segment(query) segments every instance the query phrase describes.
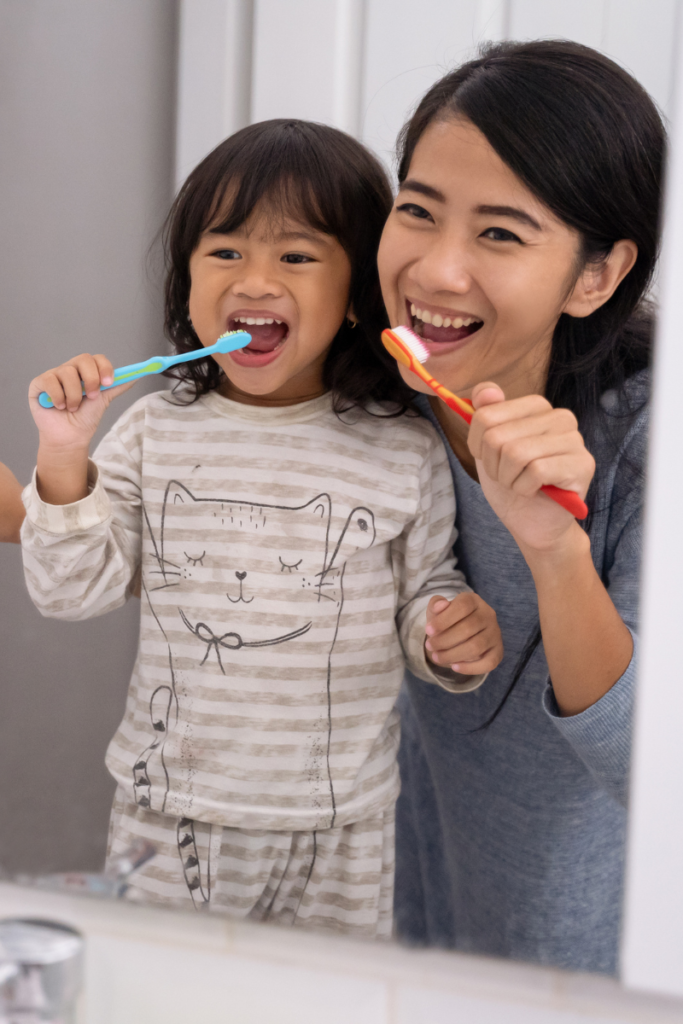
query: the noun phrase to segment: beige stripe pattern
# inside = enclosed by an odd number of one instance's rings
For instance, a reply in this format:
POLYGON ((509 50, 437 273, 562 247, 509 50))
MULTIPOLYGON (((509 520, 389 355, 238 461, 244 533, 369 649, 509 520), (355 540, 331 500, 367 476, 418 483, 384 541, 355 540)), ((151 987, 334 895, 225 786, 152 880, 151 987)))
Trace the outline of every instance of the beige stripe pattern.
POLYGON ((188 909, 225 913, 240 918, 335 931, 366 938, 387 938, 391 937, 394 869, 394 807, 374 818, 318 832, 274 832, 225 828, 173 817, 138 807, 117 790, 110 827, 109 856, 116 857, 140 837, 153 842, 158 853, 134 875, 125 897, 134 902, 157 903, 188 909))
POLYGON ((392 806, 399 790, 396 757, 399 734, 395 705, 406 659, 415 674, 455 692, 475 688, 481 681, 433 671, 423 652, 426 606, 434 594, 452 597, 467 587, 452 558, 454 499, 444 448, 430 424, 417 417, 388 418, 359 411, 337 417, 329 396, 286 408, 260 408, 233 403, 214 392, 187 406, 166 392, 146 396, 124 414, 95 452, 89 496, 72 506, 54 507, 43 504, 33 483, 24 493, 27 512, 23 541, 27 583, 34 601, 46 616, 77 620, 101 614, 123 603, 140 568, 142 583, 140 641, 124 718, 108 750, 107 765, 129 801, 142 809, 229 828, 292 832, 326 830, 374 818, 392 806))

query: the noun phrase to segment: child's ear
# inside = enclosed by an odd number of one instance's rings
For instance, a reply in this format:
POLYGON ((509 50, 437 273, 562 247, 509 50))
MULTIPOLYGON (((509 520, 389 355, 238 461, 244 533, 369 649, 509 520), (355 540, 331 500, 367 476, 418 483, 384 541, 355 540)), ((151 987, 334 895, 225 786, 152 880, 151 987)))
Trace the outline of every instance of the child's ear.
POLYGON ((637 244, 628 238, 615 242, 609 255, 605 261, 597 265, 588 264, 579 277, 562 311, 568 315, 580 318, 588 316, 610 299, 618 286, 635 264, 638 252, 637 244))

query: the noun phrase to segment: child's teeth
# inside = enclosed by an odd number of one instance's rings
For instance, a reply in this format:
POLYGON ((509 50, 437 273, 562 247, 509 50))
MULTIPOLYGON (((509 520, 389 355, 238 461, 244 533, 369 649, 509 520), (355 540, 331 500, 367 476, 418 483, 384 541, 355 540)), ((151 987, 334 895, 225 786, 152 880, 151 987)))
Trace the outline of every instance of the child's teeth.
POLYGON ((451 320, 449 317, 445 317, 443 323, 443 327, 447 328, 451 326, 451 320))
POLYGON ((461 318, 454 318, 452 322, 452 326, 456 328, 461 328, 463 325, 463 319, 461 318))
POLYGON ((432 315, 432 325, 440 328, 443 324, 443 318, 439 313, 432 315))
POLYGON ((429 311, 425 310, 420 314, 419 314, 424 323, 432 324, 432 317, 429 311))
POLYGON ((411 311, 411 315, 415 316, 416 314, 416 308, 414 304, 411 304, 410 311, 411 311))

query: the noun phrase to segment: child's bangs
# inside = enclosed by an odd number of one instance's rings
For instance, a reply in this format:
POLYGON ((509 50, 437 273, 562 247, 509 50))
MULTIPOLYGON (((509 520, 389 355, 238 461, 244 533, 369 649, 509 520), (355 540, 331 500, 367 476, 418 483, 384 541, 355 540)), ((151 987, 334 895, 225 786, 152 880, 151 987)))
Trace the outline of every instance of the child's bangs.
MULTIPOLYGON (((338 182, 332 181, 328 167, 325 172, 310 159, 313 154, 309 152, 306 159, 273 161, 273 166, 266 161, 258 161, 257 166, 241 168, 239 172, 222 183, 214 198, 204 230, 225 234, 233 233, 247 223, 253 215, 266 217, 275 231, 292 221, 306 225, 326 234, 338 237, 343 228, 343 203, 338 182)), ((290 157, 304 154, 290 152, 290 157)))

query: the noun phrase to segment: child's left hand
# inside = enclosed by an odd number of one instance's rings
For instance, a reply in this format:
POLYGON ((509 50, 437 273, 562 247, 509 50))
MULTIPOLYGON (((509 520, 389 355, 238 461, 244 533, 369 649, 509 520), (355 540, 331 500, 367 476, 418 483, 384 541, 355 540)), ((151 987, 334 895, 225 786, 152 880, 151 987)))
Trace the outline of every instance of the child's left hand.
POLYGON ((429 660, 437 666, 451 668, 454 672, 470 675, 484 674, 496 668, 503 656, 503 642, 495 611, 476 594, 466 591, 450 601, 438 596, 433 597, 428 604, 425 648, 429 660))

